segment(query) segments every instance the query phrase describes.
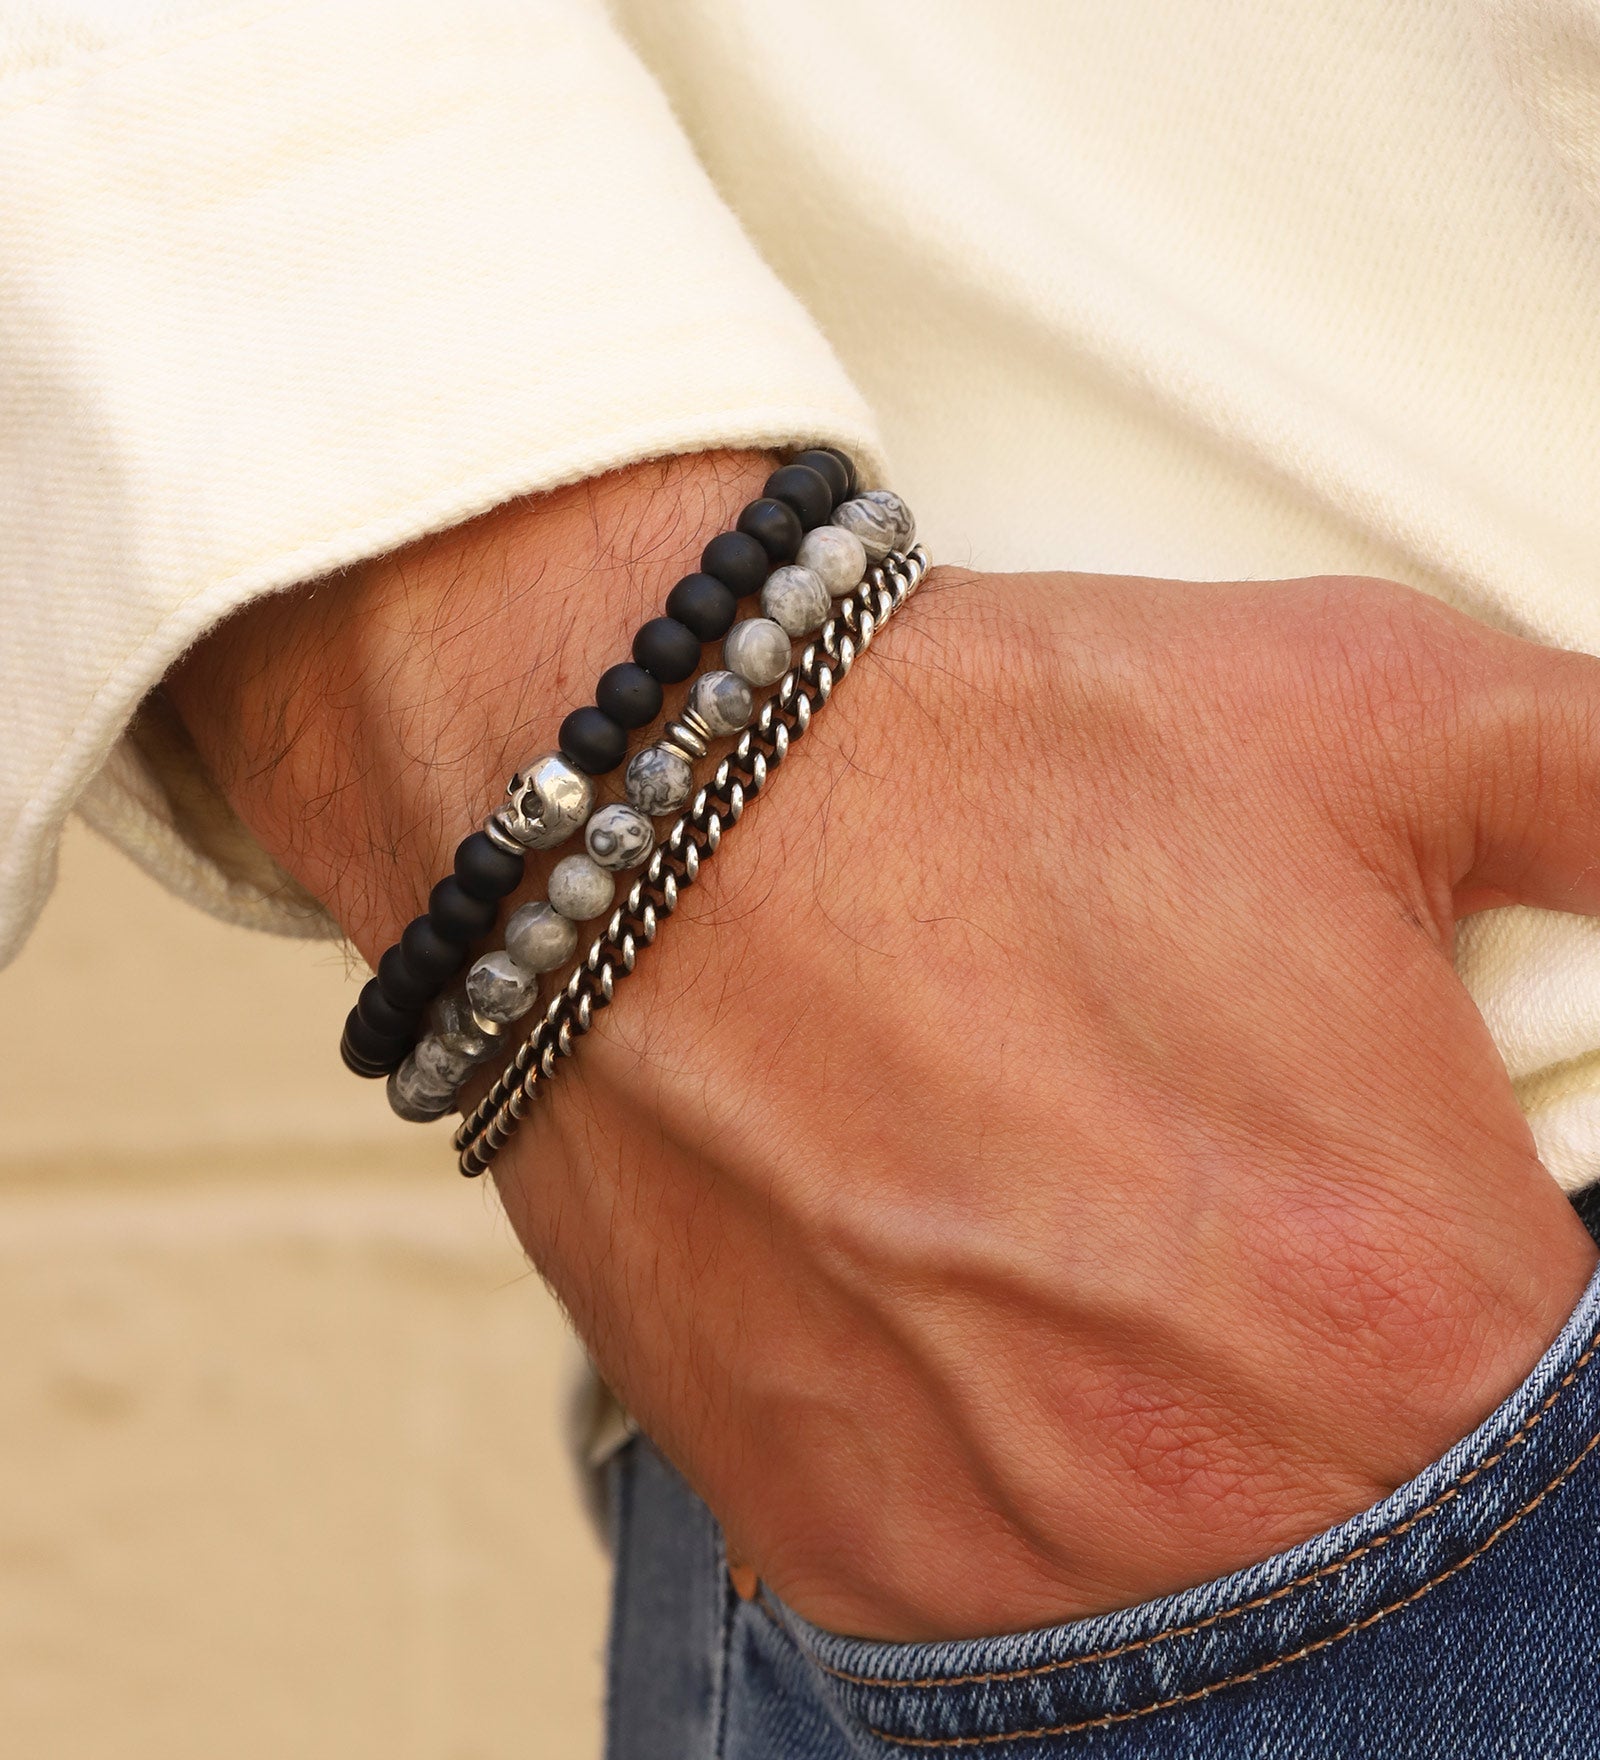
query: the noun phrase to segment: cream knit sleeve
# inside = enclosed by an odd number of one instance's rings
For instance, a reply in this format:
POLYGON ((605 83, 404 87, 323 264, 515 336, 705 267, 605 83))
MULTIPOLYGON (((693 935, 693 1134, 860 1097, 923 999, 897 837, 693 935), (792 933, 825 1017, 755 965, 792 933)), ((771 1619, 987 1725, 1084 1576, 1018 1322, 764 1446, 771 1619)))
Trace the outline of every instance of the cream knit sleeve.
POLYGON ((808 315, 765 266, 706 178, 661 96, 593 0, 316 0, 241 8, 170 5, 133 24, 85 0, 0 24, 0 958, 18 947, 49 891, 61 822, 74 805, 174 889, 232 920, 303 935, 332 933, 328 918, 255 848, 154 706, 134 716, 173 660, 209 626, 254 596, 319 576, 505 501, 650 456, 720 445, 830 441, 876 456, 869 414, 808 315))

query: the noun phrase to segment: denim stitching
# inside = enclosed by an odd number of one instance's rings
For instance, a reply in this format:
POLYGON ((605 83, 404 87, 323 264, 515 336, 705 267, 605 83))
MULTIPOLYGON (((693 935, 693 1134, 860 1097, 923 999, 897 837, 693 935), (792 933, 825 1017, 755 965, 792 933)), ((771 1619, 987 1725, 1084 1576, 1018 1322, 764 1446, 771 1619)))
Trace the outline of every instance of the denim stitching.
POLYGON ((1253 1669, 1152 1704, 1073 1723, 1046 1728, 967 1737, 939 1738, 905 1737, 869 1725, 869 1733, 883 1741, 905 1747, 931 1749, 983 1746, 1068 1735, 1125 1722, 1206 1698, 1226 1687, 1246 1683, 1329 1647, 1407 1607, 1478 1560, 1572 1475, 1600 1442, 1599 1433, 1590 1439, 1578 1456, 1525 1505, 1483 1541, 1478 1548, 1401 1599, 1291 1653, 1271 1659, 1253 1669))
POLYGON ((830 1666, 814 1656, 812 1660, 822 1673, 847 1684, 878 1689, 918 1690, 967 1685, 996 1684, 1054 1674, 1132 1654, 1161 1642, 1188 1636, 1281 1599, 1300 1588, 1338 1572, 1405 1533, 1455 1499, 1468 1484, 1504 1460, 1532 1432, 1600 1348, 1600 1331, 1549 1395, 1497 1452, 1466 1471, 1433 1501, 1391 1529, 1373 1537, 1349 1553, 1249 1601, 1220 1610, 1186 1626, 1164 1630, 1113 1648, 1018 1669, 912 1679, 859 1675, 830 1666))
POLYGON ((719 1526, 715 1528, 716 1575, 720 1596, 720 1668, 718 1682, 718 1700, 712 1754, 713 1760, 724 1760, 728 1727, 728 1706, 733 1663, 732 1648, 738 1602, 728 1574, 725 1537, 719 1526))

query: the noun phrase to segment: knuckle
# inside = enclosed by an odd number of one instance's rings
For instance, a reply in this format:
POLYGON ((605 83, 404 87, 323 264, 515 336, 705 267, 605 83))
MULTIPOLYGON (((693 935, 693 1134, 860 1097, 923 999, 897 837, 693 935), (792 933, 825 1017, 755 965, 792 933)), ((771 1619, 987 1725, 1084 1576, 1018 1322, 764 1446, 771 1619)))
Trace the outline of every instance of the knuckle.
POLYGON ((1463 678, 1473 658, 1474 632, 1468 620, 1419 591, 1389 581, 1361 578, 1312 583, 1300 634, 1320 680, 1340 693, 1342 701, 1352 696, 1375 719, 1384 724, 1417 717, 1435 718, 1453 713, 1463 678))
POLYGON ((1470 735, 1483 725, 1482 701, 1497 669, 1493 659, 1494 632, 1428 595, 1388 580, 1340 578, 1304 583, 1297 616, 1289 620, 1293 649, 1288 665, 1299 670, 1297 701, 1304 707, 1318 755, 1336 754, 1341 762, 1323 780, 1358 777, 1362 817, 1382 802, 1401 806, 1408 821, 1431 824, 1448 815, 1448 803, 1462 792, 1463 768, 1475 762, 1470 735))

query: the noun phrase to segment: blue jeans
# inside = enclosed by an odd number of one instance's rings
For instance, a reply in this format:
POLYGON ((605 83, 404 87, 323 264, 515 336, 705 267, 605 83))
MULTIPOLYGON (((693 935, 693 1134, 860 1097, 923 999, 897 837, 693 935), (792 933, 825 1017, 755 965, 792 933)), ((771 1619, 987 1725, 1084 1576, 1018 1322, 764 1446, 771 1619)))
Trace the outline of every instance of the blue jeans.
POLYGON ((715 1520, 643 1438, 630 1443, 611 1466, 617 1566, 611 1656, 609 1760, 910 1760, 920 1755, 1027 1760, 1056 1755, 1114 1760, 1565 1760, 1600 1752, 1600 1272, 1566 1327, 1524 1384, 1471 1436, 1377 1507, 1241 1573, 1118 1613, 1024 1634, 926 1645, 872 1643, 823 1633, 765 1595, 746 1603, 732 1593, 715 1520))

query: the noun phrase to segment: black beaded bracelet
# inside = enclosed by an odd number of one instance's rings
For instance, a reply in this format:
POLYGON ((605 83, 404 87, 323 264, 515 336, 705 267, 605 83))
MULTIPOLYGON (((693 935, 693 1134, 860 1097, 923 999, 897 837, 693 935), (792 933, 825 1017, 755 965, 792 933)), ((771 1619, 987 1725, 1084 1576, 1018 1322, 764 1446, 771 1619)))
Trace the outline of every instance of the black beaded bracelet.
MULTIPOLYGON (((398 943, 386 950, 345 1022, 340 1051, 346 1065, 359 1076, 381 1079, 396 1070, 417 1042, 424 1015, 466 963, 467 949, 492 929, 500 901, 516 890, 524 878, 526 850, 554 847, 587 819, 593 791, 584 779, 610 774, 626 758, 629 732, 652 722, 662 709, 664 685, 680 683, 696 671, 703 645, 724 638, 736 620, 738 601, 762 590, 775 568, 792 563, 807 532, 830 519, 855 492, 855 470, 846 455, 828 447, 803 452, 768 476, 762 496, 744 508, 734 530, 714 536, 702 553, 700 570, 681 579, 667 597, 666 614, 644 623, 632 641, 632 660, 608 668, 597 683, 594 702, 570 713, 560 725, 557 762, 578 774, 555 778, 567 791, 557 813, 501 810, 458 845, 452 874, 432 889, 427 910, 408 924, 398 943)), ((513 796, 537 768, 531 765, 511 781, 513 796)))

